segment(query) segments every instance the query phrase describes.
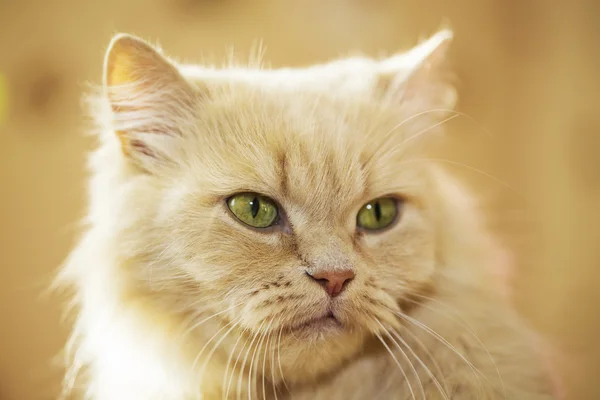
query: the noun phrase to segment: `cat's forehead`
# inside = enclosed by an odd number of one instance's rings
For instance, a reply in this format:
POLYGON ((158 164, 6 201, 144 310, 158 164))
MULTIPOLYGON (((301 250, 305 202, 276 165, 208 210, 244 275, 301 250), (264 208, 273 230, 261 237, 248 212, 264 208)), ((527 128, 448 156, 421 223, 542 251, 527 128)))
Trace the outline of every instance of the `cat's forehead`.
POLYGON ((394 173, 394 166, 381 161, 382 138, 398 120, 396 116, 383 113, 381 108, 359 98, 354 101, 344 96, 299 92, 291 93, 254 87, 235 87, 220 93, 220 99, 215 99, 204 108, 204 117, 200 119, 201 135, 213 139, 202 143, 198 150, 211 165, 213 176, 219 176, 213 181, 213 189, 224 195, 244 191, 258 192, 297 206, 305 213, 317 217, 336 213, 345 214, 349 207, 354 207, 373 196, 395 191, 394 186, 382 180, 394 173))
POLYGON ((213 127, 201 134, 219 136, 210 143, 212 150, 204 152, 204 157, 227 161, 219 163, 222 174, 231 176, 220 181, 232 182, 237 176, 237 190, 251 190, 293 199, 299 203, 307 202, 317 194, 324 200, 330 196, 345 201, 364 190, 365 184, 362 161, 364 145, 364 120, 344 117, 345 108, 334 99, 301 95, 288 95, 255 89, 247 90, 244 94, 238 88, 229 94, 224 94, 222 100, 214 102, 206 111, 205 115, 210 121, 201 120, 199 124, 213 127))

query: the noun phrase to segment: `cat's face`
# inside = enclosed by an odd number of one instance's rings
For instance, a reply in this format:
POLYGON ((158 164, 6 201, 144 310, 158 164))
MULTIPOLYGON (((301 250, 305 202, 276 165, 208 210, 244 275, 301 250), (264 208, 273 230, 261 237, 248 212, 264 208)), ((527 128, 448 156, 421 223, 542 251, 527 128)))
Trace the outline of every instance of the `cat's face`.
POLYGON ((131 274, 137 281, 147 283, 155 299, 199 318, 214 314, 232 328, 233 334, 265 341, 266 335, 277 336, 285 371, 309 362, 317 374, 356 352, 368 337, 382 331, 382 326, 396 323, 394 315, 399 303, 413 292, 427 289, 436 270, 435 235, 435 212, 430 205, 431 181, 427 167, 409 151, 413 137, 436 122, 431 117, 407 122, 418 110, 420 99, 409 93, 422 78, 403 69, 399 73, 405 79, 402 99, 394 96, 398 83, 372 65, 353 76, 366 82, 362 85, 338 85, 328 72, 288 72, 278 85, 270 83, 268 72, 260 79, 208 82, 200 76, 183 76, 145 45, 126 37, 114 43, 107 62, 108 83, 126 84, 146 71, 132 69, 137 56, 153 75, 159 86, 149 79, 142 81, 148 88, 146 103, 137 101, 135 91, 125 87, 125 94, 108 93, 117 118, 114 122, 127 161, 126 194, 131 224, 130 241, 137 244, 137 259, 145 260, 131 274), (308 80, 317 82, 307 91, 308 80))

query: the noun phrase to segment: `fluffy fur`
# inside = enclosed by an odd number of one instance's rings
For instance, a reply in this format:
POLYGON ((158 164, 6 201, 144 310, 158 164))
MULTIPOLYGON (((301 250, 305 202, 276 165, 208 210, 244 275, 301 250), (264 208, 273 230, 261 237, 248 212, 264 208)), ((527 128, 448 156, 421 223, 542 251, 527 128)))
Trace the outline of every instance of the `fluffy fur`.
POLYGON ((408 52, 383 60, 352 58, 303 69, 270 70, 232 67, 217 69, 177 65, 140 40, 123 34, 114 38, 106 56, 103 94, 97 103, 96 118, 101 127, 100 146, 91 157, 90 206, 86 231, 59 277, 59 284, 74 289, 77 318, 67 350, 69 367, 64 391, 94 400, 263 398, 270 399, 494 399, 545 400, 553 398, 549 379, 532 344, 533 336, 510 307, 501 276, 508 258, 481 226, 476 206, 463 187, 421 155, 420 139, 442 125, 456 101, 444 57, 452 35, 444 30, 408 52), (241 191, 257 192, 278 201, 287 222, 283 228, 258 231, 242 225, 226 210, 225 198, 241 191), (356 213, 366 202, 386 194, 403 198, 399 223, 384 232, 369 234, 356 229, 356 213), (357 275, 340 296, 331 299, 305 272, 342 268, 351 268, 357 275), (328 311, 332 311, 342 327, 296 328, 328 311))

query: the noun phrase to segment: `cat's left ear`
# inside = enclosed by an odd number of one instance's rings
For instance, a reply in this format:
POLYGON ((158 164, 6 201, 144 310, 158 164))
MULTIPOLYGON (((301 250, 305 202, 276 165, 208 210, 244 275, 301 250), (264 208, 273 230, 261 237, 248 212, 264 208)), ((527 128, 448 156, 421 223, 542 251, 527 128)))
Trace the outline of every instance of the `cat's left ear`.
POLYGON ((379 64, 377 84, 376 90, 387 100, 397 103, 415 113, 431 110, 439 110, 440 114, 444 114, 443 109, 449 112, 454 109, 457 101, 457 94, 452 82, 453 75, 451 71, 447 57, 449 48, 453 38, 453 33, 449 30, 442 30, 407 52, 382 60, 379 64))
POLYGON ((135 165, 148 172, 167 163, 177 162, 177 138, 193 128, 194 122, 193 114, 199 99, 199 90, 191 85, 180 73, 175 63, 162 55, 160 50, 140 39, 127 34, 118 34, 111 41, 105 56, 104 69, 104 91, 112 112, 111 128, 120 140, 124 156, 135 165))

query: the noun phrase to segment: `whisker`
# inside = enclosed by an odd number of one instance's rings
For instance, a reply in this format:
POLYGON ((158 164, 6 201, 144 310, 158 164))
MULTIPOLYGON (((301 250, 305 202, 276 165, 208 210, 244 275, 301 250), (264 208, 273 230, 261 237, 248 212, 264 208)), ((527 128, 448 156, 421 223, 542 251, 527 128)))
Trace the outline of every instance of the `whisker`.
POLYGON ((401 348, 399 345, 390 334, 389 332, 377 318, 374 319, 384 331, 387 336, 401 353, 408 363, 420 386, 423 400, 426 400, 426 398, 423 385, 419 375, 414 366, 405 352, 401 348))
MULTIPOLYGON (((439 304, 452 312, 461 320, 459 321, 432 307, 426 304, 419 303, 420 306, 426 308, 439 315, 451 320, 456 323, 460 322, 474 338, 487 354, 495 369, 502 388, 504 398, 506 399, 506 387, 499 369, 494 359, 489 350, 470 325, 464 316, 457 309, 437 299, 426 296, 421 294, 415 293, 416 296, 428 301, 439 304)), ((417 303, 415 300, 408 300, 417 303)))
POLYGON ((416 400, 416 398, 411 384, 407 376, 400 363, 393 352, 379 333, 375 333, 376 336, 386 349, 400 370, 405 380, 406 381, 413 400, 416 400))
POLYGON ((451 109, 443 108, 432 109, 423 111, 413 115, 405 119, 391 129, 385 134, 384 139, 387 139, 390 134, 412 120, 421 116, 431 113, 451 113, 455 116, 461 116, 473 122, 487 135, 491 137, 493 136, 492 132, 482 124, 482 123, 466 113, 451 109))
MULTIPOLYGON (((373 154, 377 154, 382 148, 389 147, 389 142, 391 139, 394 132, 409 122, 419 117, 432 113, 451 113, 456 116, 464 114, 450 109, 439 108, 437 109, 431 109, 419 112, 408 117, 403 120, 387 131, 383 136, 381 140, 381 143, 373 154)), ((374 156, 374 155, 365 160, 369 164, 374 156)), ((374 126, 372 130, 377 129, 374 126)), ((465 113, 464 116, 468 117, 465 113)))
POLYGON ((248 400, 251 400, 251 393, 254 393, 251 389, 252 383, 254 383, 254 389, 256 389, 257 384, 252 377, 254 373, 253 366, 254 366, 255 356, 260 359, 260 352, 262 348, 263 340, 266 336, 269 326, 270 328, 270 323, 261 335, 254 350, 251 358, 248 376, 248 400))
POLYGON ((489 378, 478 369, 461 353, 450 343, 444 338, 439 334, 429 327, 423 323, 407 315, 400 312, 396 311, 396 314, 401 318, 408 322, 412 323, 413 325, 422 329, 430 334, 435 338, 445 345, 457 355, 460 359, 464 361, 466 365, 470 368, 481 387, 481 382, 479 378, 479 375, 483 376, 489 383, 493 385, 489 378))
MULTIPOLYGON (((243 317, 239 317, 236 321, 215 344, 212 348, 202 366, 200 370, 201 372, 200 371, 201 376, 203 376, 205 372, 209 362, 213 355, 216 350, 223 341, 231 332, 234 329, 241 323, 243 317)), ((196 361, 199 357, 199 355, 195 361, 194 359, 194 366, 196 362, 196 361)))
MULTIPOLYGON (((436 377, 422 360, 414 351, 408 343, 403 339, 399 333, 394 330, 391 330, 392 335, 394 335, 407 349, 416 359, 424 369, 428 375, 432 380, 440 393, 445 400, 450 400, 436 377)), ((423 398, 426 399, 424 392, 423 394, 423 398)))
POLYGON ((506 182, 482 170, 466 164, 446 159, 438 158, 427 158, 422 158, 403 161, 401 164, 410 163, 410 162, 427 161, 440 162, 462 167, 482 175, 493 180, 494 181, 507 188, 522 198, 526 197, 514 187, 506 182))
POLYGON ((433 365, 436 369, 436 371, 442 379, 444 384, 444 389, 447 394, 448 390, 446 379, 445 381, 444 375, 440 367, 435 358, 424 344, 419 338, 416 334, 412 333, 409 329, 405 329, 405 333, 410 335, 413 340, 420 346, 431 361, 433 365))
MULTIPOLYGON (((272 387, 275 398, 275 400, 278 400, 277 390, 275 382, 275 370, 274 366, 275 360, 275 335, 271 336, 271 332, 269 336, 271 340, 271 345, 270 343, 272 354, 271 353, 270 363, 271 375, 272 383, 272 387)), ((281 320, 281 316, 280 316, 277 322, 277 326, 279 324, 281 320)))
MULTIPOLYGON (((244 373, 245 367, 245 363, 242 361, 240 368, 240 370, 238 376, 238 381, 236 387, 236 399, 239 400, 241 397, 241 381, 244 373)), ((244 348, 246 348, 246 352, 244 357, 246 357, 246 359, 251 348, 252 341, 256 336, 257 334, 255 331, 252 335, 252 339, 250 337, 244 344, 244 348)), ((240 353, 234 365, 234 369, 236 365, 237 367, 237 362, 240 360, 241 352, 240 353)))
POLYGON ((234 377, 233 376, 235 372, 235 368, 246 343, 248 342, 248 338, 244 343, 244 346, 239 353, 235 363, 231 371, 231 376, 228 378, 229 365, 233 357, 233 355, 241 339, 245 334, 248 329, 249 328, 245 328, 239 336, 235 343, 233 348, 229 356, 226 366, 224 377, 223 385, 227 384, 225 395, 223 398, 225 400, 229 398, 229 393, 230 387, 234 377))
POLYGON ((235 308, 243 304, 244 303, 239 303, 219 312, 213 314, 207 317, 196 323, 186 330, 182 335, 182 337, 184 337, 192 331, 194 330, 206 322, 235 308))
POLYGON ((378 150, 389 146, 389 143, 392 138, 391 134, 408 122, 423 115, 434 112, 448 112, 452 114, 448 117, 429 126, 416 133, 406 137, 397 145, 390 146, 394 149, 400 148, 408 143, 412 140, 438 127, 443 125, 460 116, 464 116, 472 120, 472 118, 463 113, 447 109, 433 109, 418 113, 412 116, 407 118, 395 126, 385 134, 379 147, 378 150))
POLYGON ((281 335, 283 330, 283 326, 281 326, 279 331, 278 338, 277 347, 278 359, 279 369, 282 381, 288 393, 292 393, 289 387, 286 382, 285 377, 283 373, 281 362, 281 356, 280 352, 281 344, 281 335))
POLYGON ((442 120, 428 127, 423 129, 417 133, 413 134, 402 141, 398 146, 399 147, 404 145, 408 143, 412 140, 448 122, 449 122, 461 115, 459 114, 455 114, 442 120))
POLYGON ((234 324, 233 326, 235 326, 234 321, 230 321, 215 332, 204 345, 200 351, 195 358, 192 364, 192 370, 194 370, 199 359, 210 343, 218 336, 220 332, 227 328, 229 325, 234 324))
MULTIPOLYGON (((248 356, 256 339, 258 338, 259 334, 261 334, 262 328, 266 321, 263 321, 256 332, 254 334, 247 351, 244 357, 244 359, 242 363, 242 368, 245 368, 247 366, 247 362, 248 356)), ((238 398, 241 394, 241 390, 242 378, 243 374, 240 374, 238 381, 237 388, 236 387, 238 394, 237 392, 238 398)), ((251 371, 251 369, 249 369, 249 374, 251 371)))
POLYGON ((268 354, 269 338, 271 334, 271 328, 273 324, 275 317, 273 316, 270 321, 268 328, 267 326, 266 334, 261 342, 261 346, 260 351, 262 351, 262 346, 264 343, 265 347, 263 354, 262 375, 262 384, 263 400, 266 400, 266 376, 265 378, 266 371, 265 367, 268 354))
MULTIPOLYGON (((268 334, 265 340, 265 350, 263 358, 262 371, 262 386, 263 400, 267 400, 266 397, 265 371, 265 366, 269 349, 270 344, 271 344, 270 340, 272 331, 271 332, 271 327, 273 323, 275 318, 273 317, 271 320, 271 322, 267 328, 268 334)), ((272 364, 272 359, 271 362, 272 364)))
POLYGON ((454 110, 448 109, 440 108, 438 109, 432 109, 423 111, 412 115, 406 118, 402 121, 389 130, 383 137, 384 140, 387 140, 390 135, 395 131, 400 128, 407 123, 421 116, 432 113, 448 112, 452 113, 456 115, 460 115, 462 114, 454 110))

